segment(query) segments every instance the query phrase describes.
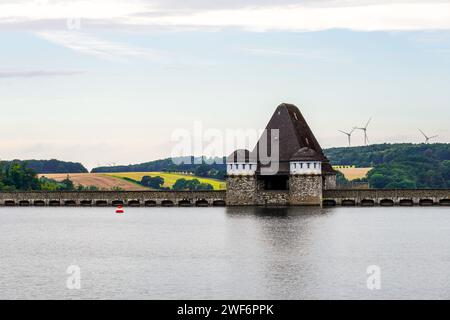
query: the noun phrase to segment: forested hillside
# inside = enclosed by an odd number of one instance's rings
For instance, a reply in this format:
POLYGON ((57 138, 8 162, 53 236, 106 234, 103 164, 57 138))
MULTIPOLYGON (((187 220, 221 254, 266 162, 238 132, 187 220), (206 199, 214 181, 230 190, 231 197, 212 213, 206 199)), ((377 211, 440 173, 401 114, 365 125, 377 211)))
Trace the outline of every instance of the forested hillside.
POLYGON ((13 163, 17 163, 22 164, 28 169, 30 169, 36 173, 40 174, 49 173, 86 173, 89 171, 80 163, 62 161, 54 159, 48 160, 36 160, 23 160, 1 161, 0 163, 5 166, 9 166, 13 163))
MULTIPOLYGON (((43 177, 39 178, 35 171, 26 166, 26 162, 15 161, 13 162, 0 162, 0 192, 5 191, 34 191, 38 190, 47 191, 71 191, 76 189, 72 181, 68 178, 61 181, 57 181, 43 177)), ((84 190, 84 187, 80 187, 76 190, 84 190)))
POLYGON ((361 147, 341 148, 332 148, 324 151, 333 165, 355 165, 358 167, 374 167, 369 173, 367 179, 371 188, 450 188, 450 144, 381 144, 361 147))
POLYGON ((430 160, 435 161, 439 161, 450 160, 450 144, 379 144, 375 145, 352 147, 331 148, 323 150, 333 165, 355 165, 358 167, 373 167, 380 164, 386 163, 403 161, 412 162, 421 162, 430 160))

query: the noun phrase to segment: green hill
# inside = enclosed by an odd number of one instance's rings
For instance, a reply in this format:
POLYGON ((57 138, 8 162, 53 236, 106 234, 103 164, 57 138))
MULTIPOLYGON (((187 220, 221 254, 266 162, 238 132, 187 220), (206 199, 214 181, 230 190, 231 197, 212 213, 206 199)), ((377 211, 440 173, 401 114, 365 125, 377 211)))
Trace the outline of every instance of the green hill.
POLYGON ((374 167, 368 174, 367 180, 371 188, 450 188, 450 144, 379 144, 375 145, 357 147, 335 148, 326 149, 325 152, 333 165, 354 165, 358 167, 374 167))
POLYGON ((26 168, 31 170, 38 174, 42 174, 47 173, 47 174, 66 173, 86 173, 89 171, 80 163, 62 161, 54 159, 48 160, 33 160, 23 160, 1 161, 4 166, 7 166, 16 163, 24 164, 26 168))

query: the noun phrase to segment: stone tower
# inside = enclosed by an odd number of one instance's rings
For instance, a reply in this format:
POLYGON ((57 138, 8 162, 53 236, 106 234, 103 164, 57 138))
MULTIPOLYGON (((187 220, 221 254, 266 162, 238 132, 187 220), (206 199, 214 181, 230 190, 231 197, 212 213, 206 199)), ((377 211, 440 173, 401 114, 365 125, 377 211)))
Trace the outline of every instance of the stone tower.
POLYGON ((323 189, 331 189, 336 187, 336 172, 333 170, 314 135, 297 107, 290 104, 281 104, 275 111, 266 128, 265 132, 251 152, 247 150, 235 150, 227 159, 227 204, 232 205, 321 205, 323 189))

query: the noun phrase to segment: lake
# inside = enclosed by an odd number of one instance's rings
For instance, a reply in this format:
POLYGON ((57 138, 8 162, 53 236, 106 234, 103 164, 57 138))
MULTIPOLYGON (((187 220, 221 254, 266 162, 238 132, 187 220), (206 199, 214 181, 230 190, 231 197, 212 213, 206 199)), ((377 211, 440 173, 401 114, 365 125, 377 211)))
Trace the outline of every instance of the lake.
POLYGON ((450 299, 450 209, 445 207, 341 208, 198 208, 125 208, 125 214, 116 214, 113 208, 17 208, 1 207, 0 212, 0 299, 351 299, 450 299), (69 289, 66 284, 69 265, 79 269, 81 289, 69 289), (367 284, 369 265, 378 268, 380 289, 369 290, 367 284))

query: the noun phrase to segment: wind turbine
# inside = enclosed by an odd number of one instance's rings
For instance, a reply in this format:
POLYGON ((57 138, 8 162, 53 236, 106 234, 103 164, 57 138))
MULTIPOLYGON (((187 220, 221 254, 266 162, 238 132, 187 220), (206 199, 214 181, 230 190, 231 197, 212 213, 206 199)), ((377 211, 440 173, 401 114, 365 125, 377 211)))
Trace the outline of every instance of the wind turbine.
POLYGON ((348 136, 348 138, 349 148, 351 145, 351 136, 353 133, 355 129, 354 127, 350 132, 346 132, 341 130, 337 130, 340 132, 348 136))
POLYGON ((437 135, 436 135, 429 137, 420 129, 418 129, 422 134, 425 138, 425 144, 428 144, 429 140, 435 138, 439 136, 437 135))
POLYGON ((356 127, 356 129, 362 130, 364 133, 364 142, 366 146, 369 144, 369 140, 367 134, 367 129, 370 122, 372 118, 369 118, 369 119, 365 126, 363 127, 356 127))

